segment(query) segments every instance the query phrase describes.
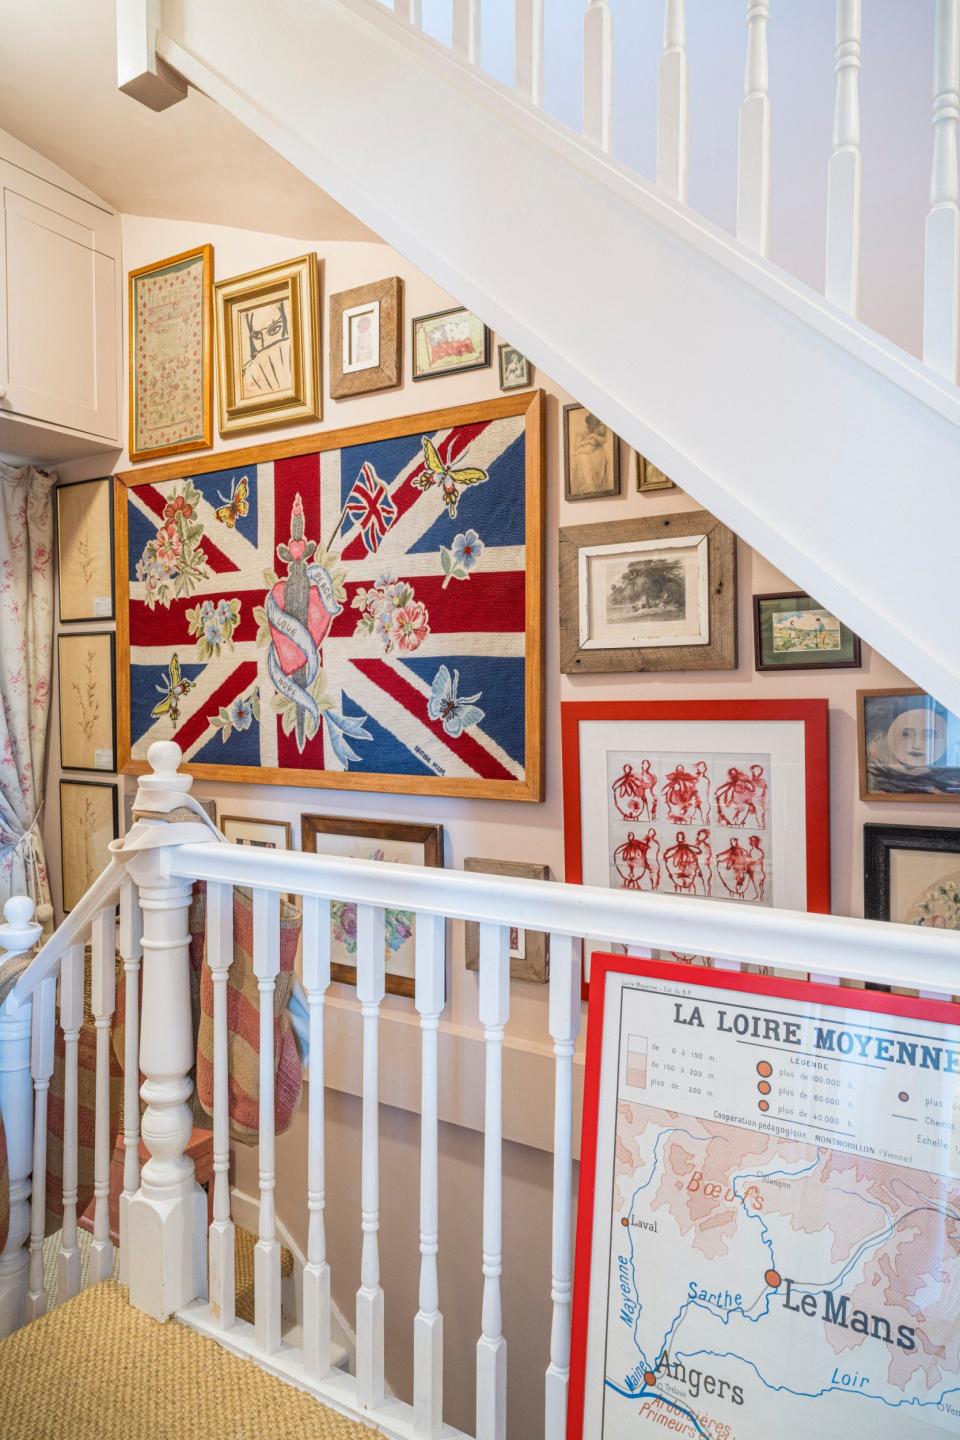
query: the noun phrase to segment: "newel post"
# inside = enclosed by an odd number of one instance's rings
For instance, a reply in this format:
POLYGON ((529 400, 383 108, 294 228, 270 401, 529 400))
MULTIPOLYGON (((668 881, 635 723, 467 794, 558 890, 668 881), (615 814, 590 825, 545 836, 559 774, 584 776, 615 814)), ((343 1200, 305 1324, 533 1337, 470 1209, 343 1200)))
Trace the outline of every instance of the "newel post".
MULTIPOLYGON (((31 1057, 32 1001, 16 1002, 11 994, 0 1007, 0 1108, 6 1140, 9 1181, 9 1223, 6 1241, 0 1253, 0 1339, 11 1333, 24 1323, 29 1274, 29 1254, 24 1245, 31 1231, 31 1187, 34 1115, 31 1057)), ((41 937, 41 926, 34 921, 34 901, 23 895, 10 898, 2 908, 6 923, 0 926, 0 964, 30 950, 41 937)))
MULTIPOLYGON (((140 1130, 150 1157, 142 1169, 139 1188, 127 1204, 129 1234, 128 1267, 131 1304, 160 1320, 206 1293, 206 1198, 194 1178, 194 1163, 186 1153, 193 1127, 191 1102, 194 1043, 191 1006, 188 915, 192 890, 191 881, 170 874, 171 847, 161 845, 127 854, 127 870, 138 888, 142 917, 142 1003, 139 1063, 144 1080, 139 1093, 146 1106, 140 1130)), ((182 752, 174 742, 156 742, 147 754, 154 773, 141 777, 135 808, 149 812, 152 800, 190 791, 191 777, 177 773, 182 752)))

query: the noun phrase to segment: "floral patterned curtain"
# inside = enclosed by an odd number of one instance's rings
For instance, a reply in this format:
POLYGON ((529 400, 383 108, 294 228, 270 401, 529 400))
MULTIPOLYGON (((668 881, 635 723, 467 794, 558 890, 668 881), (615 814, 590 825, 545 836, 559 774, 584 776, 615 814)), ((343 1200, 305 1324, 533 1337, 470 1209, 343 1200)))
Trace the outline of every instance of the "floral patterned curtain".
POLYGON ((43 796, 45 752, 50 695, 53 633, 52 489, 55 477, 29 466, 15 467, 0 463, 0 904, 12 894, 27 893, 34 897, 40 921, 49 921, 49 887, 41 837, 40 812, 43 796))

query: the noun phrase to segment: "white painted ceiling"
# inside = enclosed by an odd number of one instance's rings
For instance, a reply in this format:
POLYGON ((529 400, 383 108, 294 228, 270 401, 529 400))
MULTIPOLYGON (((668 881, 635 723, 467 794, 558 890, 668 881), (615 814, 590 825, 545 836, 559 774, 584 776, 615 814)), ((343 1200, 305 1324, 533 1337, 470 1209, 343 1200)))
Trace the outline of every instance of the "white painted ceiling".
POLYGON ((192 90, 184 101, 157 115, 115 89, 115 0, 0 0, 0 127, 43 154, 122 212, 163 218, 195 220, 313 240, 375 239, 371 232, 244 127, 202 95, 192 90))

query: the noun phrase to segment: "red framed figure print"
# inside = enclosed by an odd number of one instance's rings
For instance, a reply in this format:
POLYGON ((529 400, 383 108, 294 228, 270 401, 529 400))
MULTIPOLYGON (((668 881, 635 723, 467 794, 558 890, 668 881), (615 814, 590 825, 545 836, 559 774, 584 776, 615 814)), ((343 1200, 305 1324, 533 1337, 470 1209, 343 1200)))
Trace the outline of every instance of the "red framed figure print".
MULTIPOLYGON (((739 701, 567 702, 562 708, 566 881, 643 893, 698 896, 731 903, 828 912, 830 904, 827 701, 821 700, 739 701)), ((674 959, 704 961, 707 957, 675 954, 674 959)))
POLYGON ((955 1320, 959 1284, 960 1133, 954 1122, 960 1039, 954 1005, 599 953, 593 959, 585 1079, 567 1440, 644 1440, 670 1433, 720 1440, 815 1436, 820 1440, 927 1440, 956 1431, 960 1408, 960 1335, 955 1320))

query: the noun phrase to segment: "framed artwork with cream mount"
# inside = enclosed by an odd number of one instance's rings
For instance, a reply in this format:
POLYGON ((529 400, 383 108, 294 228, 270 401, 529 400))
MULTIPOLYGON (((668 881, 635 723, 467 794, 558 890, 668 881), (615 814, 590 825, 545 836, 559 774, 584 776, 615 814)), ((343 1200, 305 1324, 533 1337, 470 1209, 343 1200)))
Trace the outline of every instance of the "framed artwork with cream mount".
POLYGON ((402 382, 403 287, 400 277, 392 277, 335 294, 330 297, 330 395, 336 399, 390 388, 402 382))
POLYGON ((113 619, 114 615, 114 541, 112 483, 111 479, 95 479, 56 486, 59 616, 61 623, 113 619))
POLYGON ((116 768, 116 739, 114 693, 115 657, 114 636, 112 632, 87 632, 69 631, 58 635, 58 674, 61 768, 67 770, 114 772, 116 768))

